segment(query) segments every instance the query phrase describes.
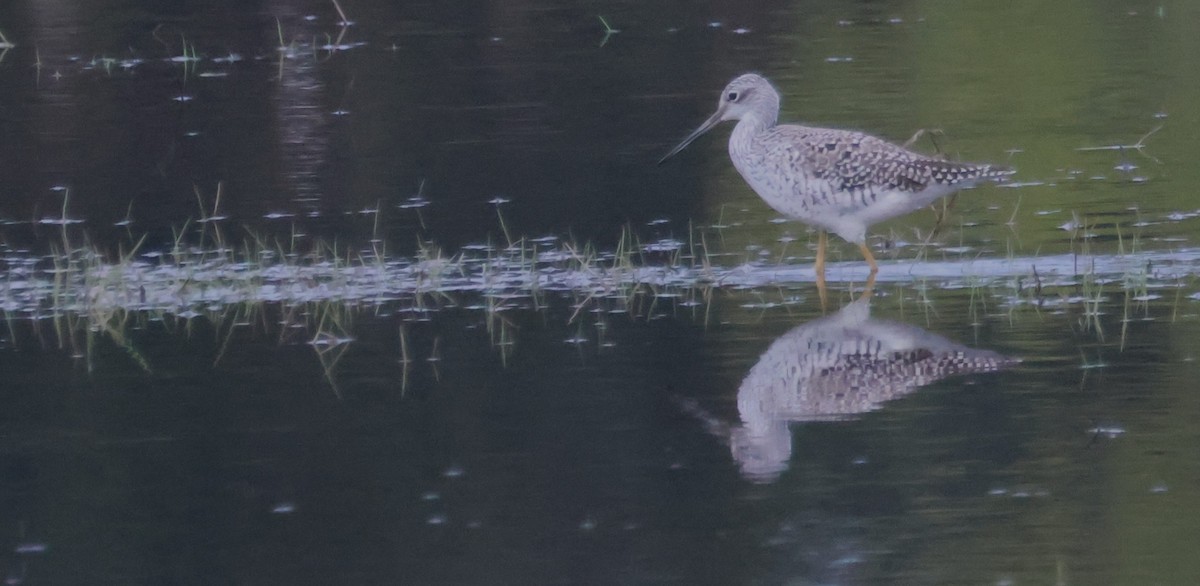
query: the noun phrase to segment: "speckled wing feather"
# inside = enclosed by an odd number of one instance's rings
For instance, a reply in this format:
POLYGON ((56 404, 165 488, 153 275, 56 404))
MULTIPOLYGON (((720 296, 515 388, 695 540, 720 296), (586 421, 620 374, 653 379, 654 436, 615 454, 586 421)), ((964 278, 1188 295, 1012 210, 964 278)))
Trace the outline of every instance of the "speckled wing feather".
POLYGON ((838 190, 846 192, 857 191, 895 190, 916 193, 931 184, 953 185, 974 180, 1003 177, 1011 173, 1010 169, 989 165, 978 165, 931 159, 862 132, 787 125, 779 125, 767 131, 764 143, 777 145, 780 152, 768 153, 768 158, 781 157, 794 163, 799 162, 815 180, 828 181, 838 190))
POLYGON ((877 167, 874 178, 875 182, 906 191, 918 191, 931 184, 954 185, 988 179, 997 179, 1012 174, 1011 169, 988 164, 978 164, 960 163, 920 157, 915 157, 908 160, 894 160, 893 164, 877 167))

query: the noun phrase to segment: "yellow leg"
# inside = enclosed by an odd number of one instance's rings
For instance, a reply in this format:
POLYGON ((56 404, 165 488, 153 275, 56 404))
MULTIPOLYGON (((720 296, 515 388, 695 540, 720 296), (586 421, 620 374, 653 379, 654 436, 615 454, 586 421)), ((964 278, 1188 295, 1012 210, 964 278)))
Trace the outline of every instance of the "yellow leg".
POLYGON ((819 274, 816 283, 822 313, 828 310, 828 299, 825 279, 824 276, 819 274))
POLYGON ((814 267, 816 273, 820 281, 824 281, 825 263, 825 257, 827 245, 827 233, 823 230, 818 231, 818 247, 814 267))
POLYGON ((865 243, 861 243, 859 246, 862 253, 870 268, 870 274, 872 279, 878 271, 878 267, 873 255, 868 247, 865 243))
POLYGON ((816 274, 816 283, 821 306, 823 312, 827 310, 827 296, 825 276, 825 264, 824 260, 827 244, 827 233, 823 230, 818 231, 818 249, 814 267, 816 274))
POLYGON ((860 299, 864 298, 868 298, 872 297, 876 277, 875 273, 871 273, 867 281, 864 289, 861 295, 860 294, 860 299))
POLYGON ((873 255, 865 243, 861 243, 859 247, 870 268, 869 276, 865 288, 861 297, 868 297, 872 296, 878 267, 873 255))

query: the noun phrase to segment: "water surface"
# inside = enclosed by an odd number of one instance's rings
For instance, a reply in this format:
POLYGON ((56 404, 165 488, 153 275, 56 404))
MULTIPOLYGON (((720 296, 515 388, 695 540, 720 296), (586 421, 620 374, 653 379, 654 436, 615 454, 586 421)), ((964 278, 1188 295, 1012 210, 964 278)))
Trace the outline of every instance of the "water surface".
POLYGON ((0 563, 9 583, 402 583, 1189 584, 1200 579, 1192 538, 1200 513, 1194 373, 1197 355, 1196 128, 1195 8, 1187 3, 719 3, 707 5, 344 2, 348 27, 331 2, 252 3, 20 2, 0 6, 0 31, 14 45, 0 56, 0 212, 5 275, 0 303, 0 563), (730 77, 753 69, 771 78, 784 96, 783 120, 861 129, 900 143, 922 128, 945 131, 915 148, 957 159, 1015 165, 1014 183, 962 193, 942 226, 926 211, 874 227, 872 243, 884 262, 873 298, 856 302, 865 274, 853 246, 833 246, 831 306, 822 311, 810 271, 816 234, 779 218, 746 187, 727 160, 722 128, 661 167, 653 162, 706 117, 730 77), (965 356, 999 361, 991 368, 942 368, 965 356), (870 352, 901 365, 888 371, 870 352))

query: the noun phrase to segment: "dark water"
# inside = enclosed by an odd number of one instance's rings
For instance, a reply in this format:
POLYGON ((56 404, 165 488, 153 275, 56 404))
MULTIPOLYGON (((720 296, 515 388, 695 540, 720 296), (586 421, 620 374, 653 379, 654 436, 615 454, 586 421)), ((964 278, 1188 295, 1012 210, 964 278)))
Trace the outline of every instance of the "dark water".
MULTIPOLYGON (((1004 372, 961 376, 930 384, 860 417, 840 412, 837 421, 792 423, 789 451, 776 474, 756 475, 734 457, 721 428, 742 426, 745 379, 777 338, 820 317, 811 309, 747 314, 744 293, 713 307, 710 324, 683 312, 647 322, 607 318, 606 348, 588 322, 584 344, 569 344, 565 307, 518 318, 518 346, 504 367, 481 322, 453 310, 409 331, 411 346, 425 348, 404 391, 393 323, 368 323, 334 374, 343 399, 335 397, 310 346, 245 342, 212 368, 218 345, 206 330, 191 336, 137 333, 158 371, 150 377, 130 367, 117 347, 101 352, 91 376, 56 348, 5 351, 3 495, 8 544, 45 543, 45 554, 7 556, 28 563, 31 582, 582 582, 1045 583, 1063 574, 1068 582, 1186 583, 1196 508, 1194 357, 1162 341, 1190 335, 1196 315, 1171 324, 1168 307, 1152 307, 1153 320, 1132 323, 1122 351, 1077 327, 1078 315, 989 315, 976 328, 963 323, 971 302, 960 295, 939 296, 929 320, 893 295, 875 298, 872 320, 1025 358, 1004 372), (433 335, 440 336, 440 362, 424 362, 433 335), (1083 370, 1080 358, 1107 366, 1083 370)), ((1119 320, 1110 317, 1102 325, 1116 333, 1119 320)))
MULTIPOLYGON (((340 330, 354 341, 326 349, 288 313, 317 314, 319 307, 264 305, 223 323, 209 315, 188 320, 136 314, 118 336, 93 324, 5 309, 0 346, 0 567, 12 584, 334 583, 1191 584, 1200 580, 1194 537, 1200 515, 1195 274, 1160 274, 1150 267, 1148 282, 1114 279, 1034 293, 924 278, 881 284, 867 310, 839 284, 825 313, 811 285, 717 286, 682 297, 644 295, 629 304, 557 292, 496 316, 473 308, 489 300, 475 293, 449 293, 421 312, 403 303, 353 304, 340 330), (877 348, 899 364, 897 382, 863 356, 877 348), (820 361, 855 356, 847 369, 820 361)), ((875 228, 898 263, 959 256, 1130 254, 1195 247, 1200 72, 1195 68, 1197 9, 1188 3, 710 3, 342 3, 353 24, 342 31, 335 6, 325 2, 42 2, 0 5, 0 31, 15 45, 0 57, 0 209, 6 252, 48 253, 60 235, 64 198, 74 241, 125 251, 145 233, 145 250, 159 250, 218 205, 228 227, 288 240, 336 239, 353 249, 376 237, 402 255, 431 240, 447 250, 517 235, 552 235, 611 250, 627 225, 646 244, 702 228, 721 262, 812 260, 811 235, 800 225, 780 223, 731 169, 720 130, 660 168, 653 162, 707 115, 722 84, 751 69, 772 77, 785 97, 783 119, 860 128, 900 142, 920 128, 944 128, 940 148, 957 159, 1011 162, 1025 187, 978 189, 961 197, 933 253, 906 245, 932 230, 933 215, 922 212, 875 228), (1077 150, 1132 143, 1161 124, 1143 150, 1077 150), (620 32, 605 37, 599 15, 620 32)), ((17 277, 7 255, 6 301, 17 277)))

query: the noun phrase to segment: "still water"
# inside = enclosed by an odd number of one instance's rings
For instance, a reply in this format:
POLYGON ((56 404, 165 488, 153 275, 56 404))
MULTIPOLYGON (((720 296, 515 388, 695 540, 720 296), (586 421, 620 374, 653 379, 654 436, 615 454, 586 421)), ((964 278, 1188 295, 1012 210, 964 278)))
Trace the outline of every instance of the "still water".
POLYGON ((9 584, 415 583, 938 584, 1193 584, 1200 581, 1200 431, 1197 205, 1200 71, 1195 68, 1200 9, 1187 2, 819 3, 394 3, 270 2, 6 2, 0 14, 0 249, 5 270, 0 338, 0 570, 9 584), (661 167, 653 163, 709 113, 728 78, 751 69, 772 78, 784 97, 782 120, 861 129, 900 143, 920 129, 941 129, 915 147, 957 159, 1015 165, 1015 181, 962 193, 941 226, 924 211, 873 228, 882 273, 872 297, 860 297, 863 268, 852 246, 833 245, 831 307, 822 310, 810 276, 816 236, 765 207, 730 166, 721 128, 661 167))

